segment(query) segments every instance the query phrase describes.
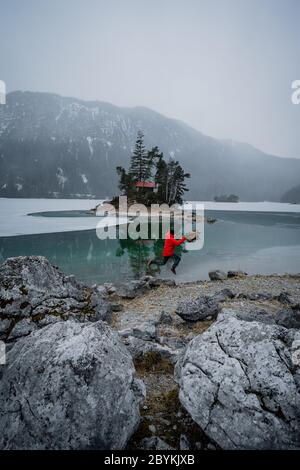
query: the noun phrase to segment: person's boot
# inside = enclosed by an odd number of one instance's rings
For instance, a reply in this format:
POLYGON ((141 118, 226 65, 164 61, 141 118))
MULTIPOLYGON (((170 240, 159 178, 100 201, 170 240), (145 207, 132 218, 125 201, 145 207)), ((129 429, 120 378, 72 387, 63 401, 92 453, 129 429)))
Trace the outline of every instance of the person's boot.
POLYGON ((149 259, 147 263, 147 264, 148 269, 151 265, 153 261, 152 259, 149 259))
POLYGON ((175 275, 176 275, 176 269, 173 265, 171 268, 172 273, 175 275))

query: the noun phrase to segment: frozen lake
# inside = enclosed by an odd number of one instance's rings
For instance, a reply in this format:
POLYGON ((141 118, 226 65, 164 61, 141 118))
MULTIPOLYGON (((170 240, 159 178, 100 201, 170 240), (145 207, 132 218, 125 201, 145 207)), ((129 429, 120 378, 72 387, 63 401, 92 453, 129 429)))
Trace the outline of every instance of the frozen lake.
MULTIPOLYGON (((76 199, 44 199, 0 198, 0 237, 7 236, 49 233, 86 230, 95 229, 98 219, 94 217, 44 217, 28 216, 27 214, 42 212, 73 211, 87 211, 96 206, 102 200, 76 199)), ((254 203, 249 202, 233 203, 217 203, 209 201, 204 203, 205 210, 210 211, 227 211, 252 212, 300 213, 300 204, 289 204, 264 202, 254 203)))

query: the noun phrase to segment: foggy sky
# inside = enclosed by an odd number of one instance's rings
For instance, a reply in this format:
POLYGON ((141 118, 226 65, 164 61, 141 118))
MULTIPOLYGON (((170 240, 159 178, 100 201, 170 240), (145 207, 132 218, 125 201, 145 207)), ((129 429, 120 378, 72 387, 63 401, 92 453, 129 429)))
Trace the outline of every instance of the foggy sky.
POLYGON ((180 119, 206 134, 219 138, 226 138, 247 142, 269 153, 300 158, 300 141, 299 137, 300 107, 291 103, 291 82, 300 78, 300 1, 292 0, 0 0, 0 78, 6 82, 7 91, 17 90, 46 91, 84 99, 106 101, 121 106, 146 106, 171 117, 180 119))

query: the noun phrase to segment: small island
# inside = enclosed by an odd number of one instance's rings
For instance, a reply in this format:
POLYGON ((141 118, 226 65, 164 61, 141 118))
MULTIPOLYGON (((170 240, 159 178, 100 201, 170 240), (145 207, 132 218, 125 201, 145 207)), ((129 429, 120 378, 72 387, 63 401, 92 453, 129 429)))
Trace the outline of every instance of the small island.
POLYGON ((217 202, 231 202, 235 203, 239 202, 239 197, 237 195, 233 194, 228 195, 224 194, 223 195, 217 196, 214 197, 214 201, 217 202))
MULTIPOLYGON (((156 145, 147 151, 144 142, 144 134, 139 130, 134 150, 130 160, 129 168, 127 171, 119 165, 116 169, 119 177, 119 187, 121 194, 126 196, 130 204, 136 203, 143 204, 148 208, 152 204, 167 204, 171 206, 175 204, 182 204, 184 193, 189 190, 186 186, 185 180, 190 178, 190 174, 185 172, 179 162, 174 159, 170 158, 166 161, 163 154, 156 145)), ((119 196, 115 196, 111 203, 116 207, 118 207, 119 196)))

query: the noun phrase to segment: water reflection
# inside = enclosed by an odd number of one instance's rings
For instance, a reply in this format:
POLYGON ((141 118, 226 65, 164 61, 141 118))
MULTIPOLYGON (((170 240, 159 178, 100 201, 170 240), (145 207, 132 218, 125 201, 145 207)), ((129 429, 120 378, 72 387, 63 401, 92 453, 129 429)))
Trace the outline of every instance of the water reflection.
MULTIPOLYGON (((219 220, 213 225, 205 224, 205 244, 202 250, 185 253, 183 248, 179 247, 182 257, 176 278, 179 282, 205 278, 210 269, 242 269, 249 272, 265 273, 272 272, 300 272, 300 214, 225 213, 221 211, 218 215, 214 210, 213 216, 219 220)), ((97 238, 95 230, 70 232, 9 237, 0 237, 0 263, 8 257, 23 255, 43 255, 68 274, 73 274, 80 279, 88 283, 111 281, 117 283, 130 279, 141 277, 147 270, 146 262, 151 257, 160 257, 164 240, 151 240, 135 241, 130 239, 124 240, 106 240, 102 241, 97 238)), ((172 277, 169 265, 161 268, 160 277, 172 277)))

